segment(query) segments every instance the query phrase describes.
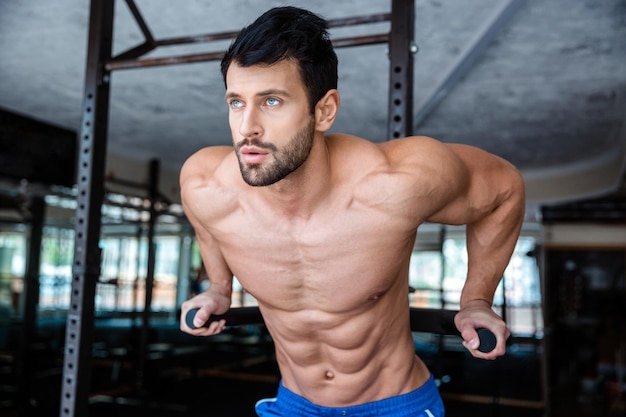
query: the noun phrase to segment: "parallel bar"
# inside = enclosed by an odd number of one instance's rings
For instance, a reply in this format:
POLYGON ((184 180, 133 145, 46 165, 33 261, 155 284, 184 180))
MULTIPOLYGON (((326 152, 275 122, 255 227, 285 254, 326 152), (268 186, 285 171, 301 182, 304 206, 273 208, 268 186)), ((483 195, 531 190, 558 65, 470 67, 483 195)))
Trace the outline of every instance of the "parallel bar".
MULTIPOLYGON (((418 308, 410 308, 410 316, 411 330, 415 332, 420 332, 447 335, 460 335, 454 324, 454 317, 458 311, 453 310, 418 308)), ((222 315, 211 315, 210 321, 225 319, 228 326, 236 326, 258 324, 265 323, 258 307, 254 306, 241 307, 232 308, 222 315)), ((193 317, 195 314, 195 310, 191 310, 185 319, 189 327, 193 327, 193 317)))
POLYGON ((453 310, 439 309, 415 308, 410 308, 410 315, 411 331, 418 332, 431 333, 436 334, 461 336, 454 324, 454 317, 458 311, 453 310))
MULTIPOLYGON (((410 308, 410 327, 412 332, 421 332, 445 335, 455 335, 461 337, 460 333, 456 328, 454 324, 454 318, 457 312, 453 310, 435 309, 410 308)), ((226 325, 235 326, 249 324, 259 324, 263 322, 260 311, 257 307, 245 307, 231 309, 222 315, 211 315, 208 321, 203 324, 207 327, 211 323, 222 319, 226 321, 226 325)), ((495 335, 489 330, 485 328, 478 328, 477 331, 480 342, 478 349, 481 352, 486 353, 490 352, 496 347, 497 339, 495 335)), ((185 317, 185 322, 189 328, 195 328, 193 321, 199 308, 188 310, 185 317)))

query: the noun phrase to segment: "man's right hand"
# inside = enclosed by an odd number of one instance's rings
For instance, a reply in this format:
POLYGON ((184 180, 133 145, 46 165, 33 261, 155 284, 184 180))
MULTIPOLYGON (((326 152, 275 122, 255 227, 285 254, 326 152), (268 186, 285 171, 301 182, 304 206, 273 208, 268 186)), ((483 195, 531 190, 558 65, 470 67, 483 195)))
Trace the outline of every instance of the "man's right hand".
POLYGON ((181 331, 198 336, 208 336, 217 334, 223 331, 226 325, 226 321, 224 319, 213 321, 205 327, 204 325, 212 315, 223 314, 229 309, 231 301, 229 297, 213 292, 210 289, 184 302, 181 306, 180 327, 181 331), (188 312, 192 309, 198 309, 193 319, 192 323, 194 327, 189 326, 186 319, 188 312))

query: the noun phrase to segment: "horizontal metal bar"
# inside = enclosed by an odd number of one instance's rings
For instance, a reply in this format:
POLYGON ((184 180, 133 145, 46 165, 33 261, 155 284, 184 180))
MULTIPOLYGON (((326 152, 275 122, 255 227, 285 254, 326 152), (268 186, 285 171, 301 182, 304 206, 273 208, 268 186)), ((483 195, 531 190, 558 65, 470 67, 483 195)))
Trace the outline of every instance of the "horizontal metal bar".
POLYGON ((334 47, 337 48, 357 46, 364 46, 369 45, 386 43, 389 41, 390 37, 389 33, 382 33, 380 34, 366 35, 353 37, 343 38, 336 39, 332 41, 334 47))
POLYGON ((130 60, 113 60, 106 63, 105 67, 108 71, 112 71, 124 69, 129 69, 173 65, 189 63, 195 63, 221 60, 225 52, 219 52, 205 53, 175 56, 130 60))
POLYGON ((185 44, 198 43, 204 43, 213 41, 234 39, 239 33, 239 31, 226 31, 228 32, 223 32, 208 34, 185 36, 181 37, 167 38, 159 40, 155 40, 155 45, 160 46, 168 46, 185 44))
MULTIPOLYGON (((240 31, 227 31, 223 32, 177 37, 167 38, 157 40, 151 40, 155 46, 166 46, 196 43, 203 43, 212 41, 233 39, 238 35, 240 31)), ((328 20, 329 27, 333 28, 359 25, 384 22, 390 20, 391 16, 389 13, 377 14, 328 20)))
MULTIPOLYGON (((109 71, 160 66, 174 65, 190 63, 197 63, 221 60, 224 55, 224 51, 215 52, 151 58, 139 59, 112 59, 105 64, 105 69, 109 71)), ((368 35, 353 37, 342 38, 333 40, 333 46, 337 48, 378 44, 385 43, 389 40, 389 33, 381 33, 383 34, 368 35)))
MULTIPOLYGON (((152 41, 155 46, 167 46, 197 43, 203 43, 221 40, 227 40, 236 38, 240 31, 227 31, 225 32, 221 32, 206 34, 167 38, 152 41)), ((331 20, 328 21, 329 27, 333 28, 365 24, 385 22, 390 20, 390 14, 381 14, 348 18, 331 20)))
POLYGON ((453 310, 420 308, 410 308, 410 316, 411 330, 414 332, 421 332, 446 335, 450 335, 461 336, 454 323, 454 318, 458 311, 453 310))
MULTIPOLYGON (((458 311, 453 310, 420 308, 410 308, 410 316, 411 330, 415 332, 421 332, 456 336, 460 335, 454 324, 454 317, 458 311)), ((235 326, 257 324, 264 324, 263 318, 258 307, 254 306, 232 308, 222 315, 215 316, 211 316, 210 321, 225 319, 228 326, 235 326)), ((192 328, 195 311, 186 317, 187 323, 192 328)))
POLYGON ((355 26, 357 25, 383 22, 391 20, 391 13, 382 13, 378 14, 367 15, 347 18, 332 19, 328 20, 328 24, 330 28, 337 27, 355 26))

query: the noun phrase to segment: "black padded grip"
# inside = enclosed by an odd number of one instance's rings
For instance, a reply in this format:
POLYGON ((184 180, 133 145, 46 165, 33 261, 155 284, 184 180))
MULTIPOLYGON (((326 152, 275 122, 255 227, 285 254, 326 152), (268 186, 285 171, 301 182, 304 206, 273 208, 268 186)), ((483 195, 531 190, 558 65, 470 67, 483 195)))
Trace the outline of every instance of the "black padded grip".
POLYGON ((479 351, 485 353, 491 352, 495 347, 497 343, 497 340, 494 334, 490 330, 483 328, 477 330, 479 338, 480 344, 478 348, 479 351))

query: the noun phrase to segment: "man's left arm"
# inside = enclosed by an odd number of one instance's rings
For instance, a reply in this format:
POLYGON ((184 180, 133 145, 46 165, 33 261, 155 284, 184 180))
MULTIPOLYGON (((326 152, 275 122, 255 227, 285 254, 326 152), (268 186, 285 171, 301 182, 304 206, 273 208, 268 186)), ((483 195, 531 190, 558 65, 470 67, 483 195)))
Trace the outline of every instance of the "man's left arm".
POLYGON ((460 160, 463 174, 467 176, 464 182, 464 187, 448 207, 435 215, 430 221, 454 224, 466 224, 468 260, 468 269, 467 278, 461 294, 460 310, 455 319, 455 325, 462 335, 465 347, 476 357, 487 359, 493 359, 504 354, 506 350, 505 343, 510 334, 506 324, 491 308, 495 291, 509 262, 517 242, 524 218, 525 204, 525 194, 522 176, 513 165, 501 158, 470 146, 447 144, 460 160), (496 349, 484 354, 477 350, 479 343, 476 329, 480 328, 487 328, 495 334, 497 341, 496 349))

